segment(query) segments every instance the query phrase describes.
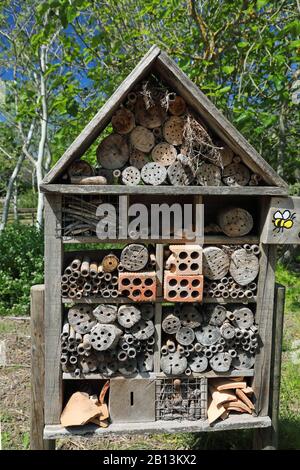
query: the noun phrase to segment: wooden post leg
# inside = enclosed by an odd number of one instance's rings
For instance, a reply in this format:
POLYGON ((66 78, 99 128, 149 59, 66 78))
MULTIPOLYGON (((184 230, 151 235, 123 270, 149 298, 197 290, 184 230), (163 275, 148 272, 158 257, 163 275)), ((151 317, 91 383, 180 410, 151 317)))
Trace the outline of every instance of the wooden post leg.
POLYGON ((55 450, 55 440, 43 440, 44 420, 44 371, 45 367, 44 362, 44 285, 36 285, 31 288, 31 410, 30 433, 30 446, 31 450, 55 450))
POLYGON ((271 369, 270 386, 270 416, 272 420, 272 425, 270 428, 254 430, 254 448, 260 450, 276 450, 278 446, 279 410, 280 396, 281 362, 284 312, 285 294, 285 287, 281 285, 276 285, 275 294, 273 338, 273 353, 271 369))

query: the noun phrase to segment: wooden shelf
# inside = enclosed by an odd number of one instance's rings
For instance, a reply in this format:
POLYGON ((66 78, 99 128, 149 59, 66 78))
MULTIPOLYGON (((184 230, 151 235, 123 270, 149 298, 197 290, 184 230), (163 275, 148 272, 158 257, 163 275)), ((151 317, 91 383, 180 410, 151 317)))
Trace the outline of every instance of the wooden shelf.
POLYGON ((93 195, 97 194, 122 195, 132 194, 155 195, 219 195, 223 196, 230 195, 252 195, 257 196, 261 195, 266 196, 288 196, 288 188, 269 186, 244 186, 240 187, 218 186, 173 186, 169 185, 161 186, 153 186, 141 185, 137 186, 115 185, 107 185, 103 186, 95 185, 83 185, 61 184, 40 184, 40 190, 45 193, 60 194, 70 194, 93 195))
MULTIPOLYGON (((94 297, 87 297, 80 299, 76 299, 62 298, 62 303, 67 305, 72 304, 96 304, 105 303, 112 304, 110 303, 119 304, 127 304, 136 303, 130 299, 125 297, 109 298, 104 298, 96 296, 94 297)), ((231 303, 241 304, 256 303, 256 297, 249 299, 234 299, 226 298, 228 299, 220 298, 205 298, 199 303, 208 304, 212 303, 225 304, 233 304, 231 303)), ((155 302, 151 301, 150 303, 165 303, 171 304, 172 302, 167 301, 161 297, 157 297, 155 302)))
POLYGON ((271 420, 268 416, 260 417, 256 417, 245 414, 240 415, 233 415, 223 421, 210 425, 207 420, 201 421, 160 421, 150 422, 128 423, 112 423, 106 428, 100 428, 96 425, 88 424, 88 425, 65 428, 60 425, 46 425, 44 428, 44 439, 53 439, 71 437, 85 437, 89 438, 109 435, 114 434, 138 434, 161 433, 196 432, 209 432, 240 429, 266 428, 271 426, 271 420))
MULTIPOLYGON (((101 240, 96 236, 63 236, 62 239, 63 244, 72 244, 77 243, 84 244, 89 243, 93 244, 98 243, 98 244, 111 243, 131 243, 135 242, 147 244, 191 244, 196 243, 192 240, 177 239, 133 239, 129 238, 125 239, 117 239, 101 240)), ((249 235, 244 237, 230 238, 223 235, 206 235, 204 238, 204 244, 221 245, 249 244, 259 244, 259 237, 255 235, 249 235)))
MULTIPOLYGON (((104 376, 98 373, 83 374, 79 377, 75 377, 72 373, 63 373, 61 377, 65 380, 80 380, 84 379, 95 380, 107 380, 111 378, 120 378, 126 379, 135 378, 147 378, 151 379, 160 378, 168 378, 172 379, 172 376, 168 376, 162 372, 156 373, 151 372, 147 373, 139 373, 131 375, 132 376, 115 375, 111 377, 104 376)), ((244 370, 233 370, 226 372, 218 373, 212 370, 207 372, 201 373, 194 373, 188 377, 184 374, 180 377, 185 378, 196 378, 205 377, 209 378, 226 377, 254 377, 254 369, 246 369, 244 370)), ((175 377, 179 377, 178 375, 175 377)))

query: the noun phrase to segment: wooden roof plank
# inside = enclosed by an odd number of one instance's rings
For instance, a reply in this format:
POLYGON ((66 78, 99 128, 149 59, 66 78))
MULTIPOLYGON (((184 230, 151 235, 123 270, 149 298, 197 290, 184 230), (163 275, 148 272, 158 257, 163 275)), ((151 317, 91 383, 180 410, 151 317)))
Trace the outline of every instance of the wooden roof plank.
POLYGON ((148 72, 156 58, 160 54, 160 50, 157 46, 153 46, 138 64, 106 102, 99 111, 82 131, 62 156, 45 177, 42 183, 47 184, 51 183, 63 172, 70 162, 77 158, 82 156, 100 134, 109 122, 113 114, 119 106, 127 94, 139 80, 145 76, 148 72))
POLYGON ((234 150, 242 156, 246 164, 255 172, 259 173, 269 184, 281 187, 287 187, 287 184, 250 144, 243 136, 225 117, 199 88, 180 70, 176 64, 163 50, 158 57, 154 65, 156 72, 168 83, 186 100, 188 104, 196 110, 207 122, 216 133, 234 150))

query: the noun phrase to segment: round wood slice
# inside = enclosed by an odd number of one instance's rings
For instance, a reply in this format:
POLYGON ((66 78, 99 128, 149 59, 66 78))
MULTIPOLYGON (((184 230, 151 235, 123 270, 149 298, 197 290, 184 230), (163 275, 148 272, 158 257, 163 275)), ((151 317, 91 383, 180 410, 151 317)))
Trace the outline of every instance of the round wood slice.
POLYGON ((132 166, 140 170, 141 170, 146 163, 148 163, 148 160, 145 153, 133 148, 130 154, 130 156, 129 161, 132 166))
POLYGON ((68 321, 70 325, 74 328, 75 332, 82 334, 89 333, 95 324, 96 326, 96 321, 92 313, 92 309, 90 306, 80 305, 69 309, 68 314, 68 321))
POLYGON ((229 323, 224 323, 220 328, 221 334, 224 339, 227 340, 233 339, 235 335, 235 328, 229 323))
POLYGON ((135 167, 133 166, 129 166, 122 171, 122 183, 129 186, 136 186, 140 183, 141 177, 140 171, 135 167))
POLYGON ((88 162, 81 160, 76 160, 70 164, 67 170, 70 177, 93 176, 94 172, 92 167, 88 162))
POLYGON ((200 329, 196 329, 195 332, 196 338, 199 343, 204 346, 210 346, 218 342, 221 337, 221 334, 219 328, 214 326, 208 325, 206 325, 200 329))
POLYGON ((100 304, 93 310, 93 314, 94 316, 98 321, 98 322, 103 324, 114 323, 117 317, 117 307, 116 305, 104 304, 100 304))
POLYGON ((188 365, 187 360, 185 356, 180 356, 178 352, 174 352, 176 353, 171 353, 161 358, 161 370, 167 375, 179 375, 183 374, 186 369, 188 365))
POLYGON ((255 280, 258 274, 259 270, 259 261, 257 256, 252 253, 247 252, 243 247, 233 252, 231 256, 229 271, 234 280, 240 285, 244 286, 255 280))
POLYGON ((220 151, 222 165, 223 167, 224 168, 232 163, 233 158, 234 154, 233 150, 228 146, 225 144, 221 144, 220 146, 224 147, 218 151, 220 151))
POLYGON ((231 186, 244 186, 248 184, 250 179, 250 172, 249 170, 244 164, 240 163, 231 163, 224 168, 223 175, 223 181, 226 185, 231 186))
POLYGON ((225 234, 230 237, 236 237, 243 236, 247 234, 252 230, 253 224, 253 219, 250 213, 246 210, 242 208, 229 207, 220 211, 217 217, 217 222, 221 229, 225 234))
POLYGON ((154 363, 153 354, 150 354, 146 352, 143 354, 139 354, 137 361, 138 363, 138 368, 140 372, 149 372, 153 371, 153 367, 154 363))
POLYGON ((155 104, 147 109, 146 108, 143 98, 138 98, 135 108, 135 116, 137 123, 144 127, 151 129, 161 126, 165 118, 166 112, 159 104, 155 104))
POLYGON ((174 100, 170 100, 169 103, 168 111, 173 115, 176 116, 180 116, 185 113, 186 109, 186 104, 184 100, 181 96, 177 95, 176 95, 174 100))
POLYGON ((232 359, 230 355, 226 352, 220 352, 216 354, 209 360, 209 363, 212 369, 216 372, 225 372, 229 370, 231 365, 232 359))
POLYGON ((205 356, 201 355, 194 355, 190 361, 189 359, 189 366, 194 373, 201 373, 205 371, 207 369, 208 365, 208 360, 205 356))
POLYGON ((90 334, 92 347, 98 351, 104 351, 110 348, 115 347, 123 331, 114 325, 110 324, 99 324, 99 323, 94 326, 90 334))
POLYGON ((113 116, 111 121, 114 131, 119 134, 127 134, 131 132, 135 125, 135 118, 133 113, 127 109, 123 107, 116 111, 115 115, 113 116))
POLYGON ((129 359, 124 362, 119 363, 118 369, 119 373, 125 376, 129 376, 133 374, 137 371, 137 362, 136 358, 133 358, 129 359))
POLYGON ((171 184, 175 186, 188 186, 192 182, 194 178, 190 169, 188 166, 182 164, 181 161, 177 160, 174 163, 169 166, 167 172, 168 178, 171 184))
POLYGON ((215 280, 223 278, 227 274, 229 267, 230 261, 228 256, 221 248, 215 247, 207 247, 203 249, 203 273, 205 277, 211 280, 215 280))
POLYGON ((112 134, 102 140, 98 147, 96 151, 98 162, 103 168, 110 169, 118 169, 123 167, 127 162, 129 158, 129 150, 126 138, 118 134, 112 134))
POLYGON ((90 177, 82 176, 71 176, 71 184, 88 185, 106 185, 107 183, 107 179, 103 176, 88 176, 90 177))
POLYGON ((154 316, 154 308, 152 304, 141 304, 139 308, 140 308, 141 312, 141 317, 145 320, 151 320, 154 316))
POLYGON ((193 329, 188 327, 181 327, 176 333, 176 338, 177 342, 183 346, 187 346, 193 343, 193 342, 195 338, 195 334, 193 329))
POLYGON ((132 144, 136 149, 146 153, 148 153, 151 151, 155 144, 155 140, 154 136, 152 132, 146 128, 141 126, 136 126, 133 130, 130 135, 131 142, 132 144))
POLYGON ((154 185, 158 185, 162 184, 166 180, 167 172, 166 168, 162 165, 158 163, 154 162, 150 162, 152 163, 148 163, 142 168, 141 172, 141 176, 143 180, 146 184, 154 185))
POLYGON ((201 325, 203 318, 201 312, 198 311, 194 305, 190 304, 186 304, 182 306, 179 316, 182 325, 186 327, 193 328, 191 329, 197 328, 201 325))
POLYGON ((129 244, 122 250, 120 258, 121 265, 123 266, 126 271, 134 272, 139 271, 145 268, 148 262, 149 257, 149 253, 147 249, 144 245, 138 244, 129 244))
POLYGON ((119 308, 117 316, 118 322, 120 325, 127 329, 132 327, 135 324, 141 319, 141 313, 139 309, 132 305, 121 305, 119 308))
POLYGON ((181 325, 180 319, 176 316, 172 314, 168 314, 164 319, 162 322, 162 328, 165 333, 170 334, 174 334, 180 329, 181 325))
POLYGON ((240 329, 247 329, 251 327, 254 323, 254 317, 253 313, 249 308, 245 307, 241 307, 234 310, 235 320, 235 322, 240 329))
POLYGON ((196 176, 197 181, 199 185, 206 186, 222 186, 221 172, 220 168, 219 168, 213 164, 207 163, 202 163, 200 167, 198 168, 196 176))
POLYGON ((207 319, 209 324, 215 326, 221 326, 225 320, 226 318, 226 309, 224 306, 220 305, 207 305, 205 313, 207 314, 207 319))
POLYGON ((117 256, 112 253, 109 254, 104 256, 102 263, 103 271, 107 273, 110 273, 116 270, 118 266, 119 262, 119 260, 117 256))
POLYGON ((250 369, 254 366, 255 360, 255 356, 253 356, 246 352, 238 351, 238 353, 236 357, 232 359, 232 367, 239 370, 246 369, 250 369))
POLYGON ((165 142, 162 142, 155 146, 151 154, 154 161, 164 166, 168 166, 175 162, 177 154, 176 148, 172 145, 169 144, 165 142))
POLYGON ((146 340, 152 336, 154 334, 155 330, 152 320, 144 320, 142 319, 132 327, 131 330, 132 335, 138 340, 146 340))
POLYGON ((79 361, 79 364, 81 369, 83 373, 88 373, 96 371, 98 367, 98 362, 95 356, 93 355, 91 355, 87 357, 81 357, 79 361))
POLYGON ((169 143, 176 146, 181 145, 183 141, 183 139, 184 119, 180 117, 176 116, 173 116, 167 120, 164 125, 163 130, 163 135, 165 140, 169 143))

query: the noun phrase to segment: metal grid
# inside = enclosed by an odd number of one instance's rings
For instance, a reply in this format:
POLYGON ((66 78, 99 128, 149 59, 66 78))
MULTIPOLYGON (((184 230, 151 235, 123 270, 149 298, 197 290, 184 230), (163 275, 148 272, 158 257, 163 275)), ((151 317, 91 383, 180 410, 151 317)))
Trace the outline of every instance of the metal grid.
POLYGON ((155 402, 156 416, 156 420, 204 420, 207 416, 207 380, 204 376, 200 378, 182 379, 156 379, 156 398, 155 402))
POLYGON ((57 236, 71 237, 69 238, 81 236, 87 237, 96 235, 96 230, 97 224, 101 219, 96 213, 97 209, 100 204, 111 204, 115 208, 117 220, 119 215, 119 201, 117 196, 100 196, 96 195, 84 196, 76 195, 78 196, 69 196, 63 196, 62 203, 62 216, 61 227, 57 236))

